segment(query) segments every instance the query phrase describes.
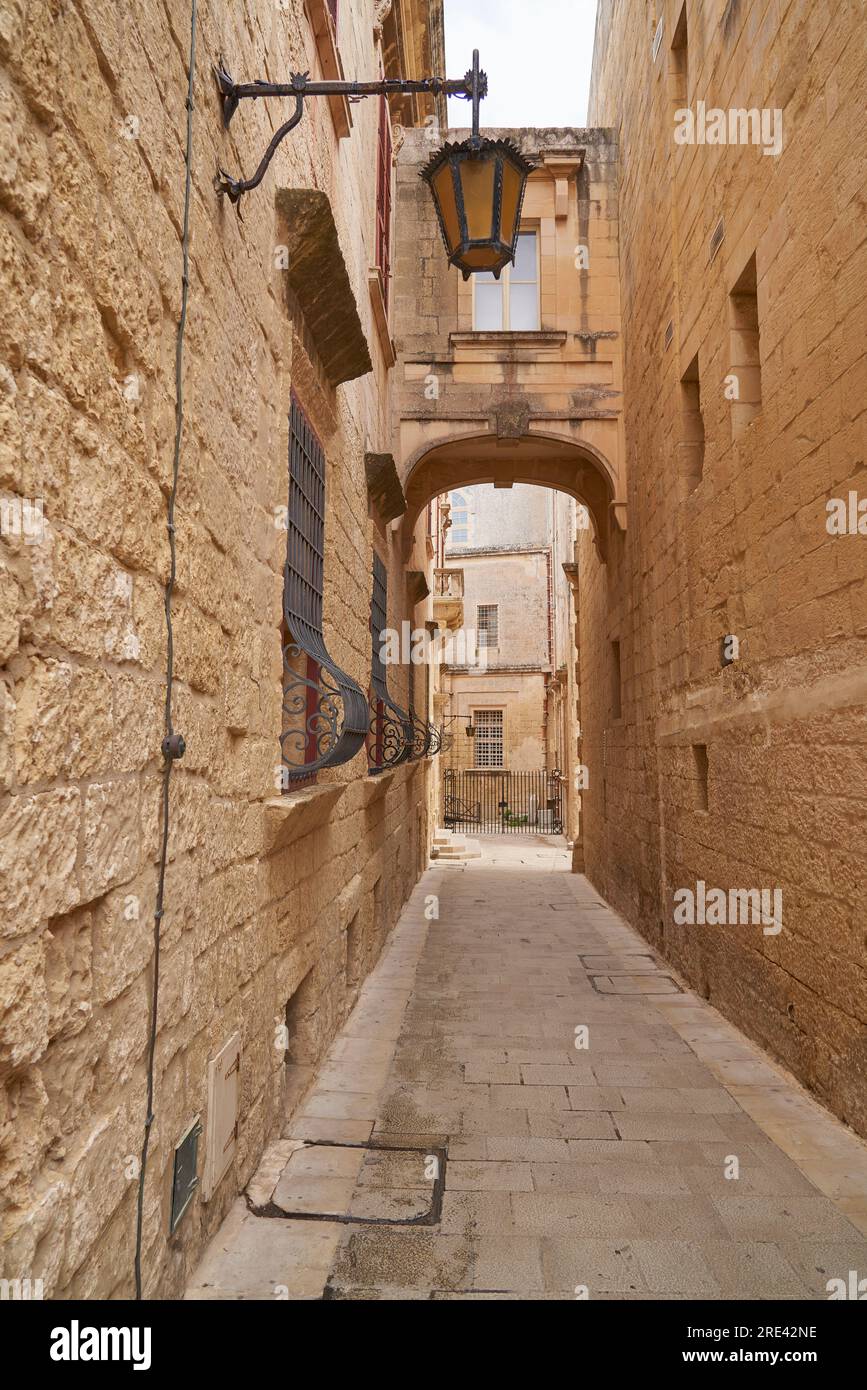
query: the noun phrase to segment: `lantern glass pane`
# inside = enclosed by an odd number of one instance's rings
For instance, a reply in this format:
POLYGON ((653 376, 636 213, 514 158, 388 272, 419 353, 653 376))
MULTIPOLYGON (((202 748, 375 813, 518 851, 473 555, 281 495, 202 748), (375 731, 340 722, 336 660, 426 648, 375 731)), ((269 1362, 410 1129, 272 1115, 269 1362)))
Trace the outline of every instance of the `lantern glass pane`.
POLYGON ((503 178, 500 235, 503 242, 511 246, 514 240, 520 196, 525 176, 519 173, 508 160, 503 160, 503 178))
POLYGON ((455 195, 452 167, 447 161, 436 173, 432 180, 432 190, 440 211, 450 252, 454 251, 462 239, 458 212, 455 195))
POLYGON ((460 160, 459 173, 461 178, 468 236, 470 240, 490 239, 492 231, 495 159, 470 157, 460 160))

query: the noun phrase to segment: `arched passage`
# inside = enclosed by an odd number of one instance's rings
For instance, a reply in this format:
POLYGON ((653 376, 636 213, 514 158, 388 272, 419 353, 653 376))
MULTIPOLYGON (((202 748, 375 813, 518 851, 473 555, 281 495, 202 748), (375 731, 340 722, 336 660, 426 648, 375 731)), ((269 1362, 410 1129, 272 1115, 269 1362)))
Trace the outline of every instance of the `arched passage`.
POLYGON ((491 433, 473 434, 461 433, 417 450, 409 459, 403 485, 407 506, 403 521, 404 551, 409 552, 416 520, 433 497, 456 488, 483 483, 505 486, 520 483, 553 488, 571 495, 587 507, 601 559, 606 560, 612 504, 615 500, 614 476, 609 464, 593 446, 550 435, 534 434, 505 439, 491 433))

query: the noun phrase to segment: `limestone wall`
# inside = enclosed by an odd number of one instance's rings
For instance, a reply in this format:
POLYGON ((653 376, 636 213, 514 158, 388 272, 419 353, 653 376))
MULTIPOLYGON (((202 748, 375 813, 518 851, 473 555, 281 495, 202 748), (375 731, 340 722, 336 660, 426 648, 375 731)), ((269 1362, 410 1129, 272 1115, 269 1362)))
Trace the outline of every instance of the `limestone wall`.
POLYGON ((867 273, 862 126, 865 7, 856 0, 828 6, 800 0, 755 4, 686 4, 688 53, 678 49, 681 3, 637 7, 625 0, 600 0, 591 120, 620 128, 621 286, 627 332, 624 385, 628 530, 614 541, 604 569, 586 533, 580 543, 581 706, 590 789, 584 800, 587 867, 596 885, 680 968, 699 991, 786 1065, 852 1126, 867 1133, 867 977, 864 970, 864 874, 867 797, 867 538, 828 535, 828 500, 867 492, 864 455, 867 396, 867 273), (698 880, 724 889, 778 887, 783 891, 783 930, 766 936, 760 926, 678 926, 673 919, 673 892, 698 880), (707 107, 782 110, 782 152, 765 154, 758 145, 676 145, 675 110, 707 107), (747 363, 751 340, 730 297, 755 253, 762 407, 756 410, 757 374, 747 363), (705 442, 703 474, 695 479, 696 416, 688 369, 697 355, 705 442), (727 633, 739 640, 739 659, 724 667, 719 643, 727 633), (616 642, 620 643, 621 717, 613 693, 616 642), (664 21, 656 60, 650 43, 660 14, 664 21), (740 398, 725 393, 732 372, 740 379, 740 398))
MULTIPOLYGON (((82 0, 13 0, 0 17, 0 262, 4 286, 0 333, 0 488, 4 499, 41 499, 45 527, 37 539, 5 532, 0 543, 0 1237, 4 1276, 44 1278, 46 1296, 129 1296, 132 1286, 136 1175, 145 1117, 145 1065, 158 848, 166 636, 162 597, 168 562, 166 511, 174 433, 174 356, 180 297, 189 6, 150 0, 129 7, 82 0)), ((363 976, 418 875, 427 845, 425 768, 408 768, 372 786, 363 754, 318 778, 345 788, 334 800, 291 812, 273 808, 281 723, 281 610, 289 391, 297 392, 328 454, 324 628, 333 658, 367 689, 370 667, 369 605, 374 542, 390 566, 390 619, 410 616, 395 538, 369 521, 363 453, 389 449, 388 370, 367 281, 374 254, 377 101, 352 106, 352 136, 340 141, 327 101, 310 101, 301 127, 281 148, 263 185, 244 201, 243 222, 211 186, 218 163, 234 174, 253 172, 285 105, 245 104, 224 134, 211 67, 221 54, 238 80, 319 68, 311 20, 301 1, 217 4, 199 6, 194 128, 191 291, 184 373, 186 409, 178 502, 174 721, 188 748, 172 779, 153 1133, 146 1188, 143 1259, 146 1295, 173 1296, 282 1121, 288 1080, 279 1030, 287 1002, 304 980, 308 1005, 306 1063, 312 1065, 348 1012, 358 981, 346 981, 345 928, 358 915, 363 976), (328 194, 373 372, 342 387, 330 384, 314 336, 287 292, 285 248, 292 231, 274 209, 279 188, 316 188, 328 194), (173 1147, 191 1122, 201 1116, 200 1170, 208 1140, 206 1065, 237 1028, 242 1040, 236 1160, 209 1201, 196 1197, 173 1238, 167 1236, 173 1147)), ((371 2, 340 6, 338 45, 347 75, 372 78, 379 71, 371 2)), ((406 671, 391 673, 397 698, 406 698, 406 671)))

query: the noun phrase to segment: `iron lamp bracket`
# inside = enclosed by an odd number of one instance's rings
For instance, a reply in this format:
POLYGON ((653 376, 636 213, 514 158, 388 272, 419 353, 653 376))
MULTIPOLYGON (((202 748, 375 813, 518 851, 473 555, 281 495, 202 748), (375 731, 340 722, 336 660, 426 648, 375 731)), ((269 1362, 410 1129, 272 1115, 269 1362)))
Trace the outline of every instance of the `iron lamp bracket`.
POLYGON ((470 101, 473 109, 472 120, 473 142, 479 142, 479 104, 488 92, 488 76, 480 70, 478 50, 474 50, 472 67, 462 78, 453 80, 434 76, 417 79, 383 79, 376 81, 310 81, 308 72, 291 74, 287 83, 278 83, 256 80, 246 83, 236 83, 221 58, 213 69, 220 99, 223 128, 227 130, 242 101, 271 97, 295 98, 295 110, 288 120, 278 128, 268 145, 256 171, 249 179, 235 178, 220 167, 214 179, 215 191, 237 205, 242 195, 260 184, 281 142, 302 120, 305 99, 313 97, 343 95, 352 100, 360 100, 366 97, 416 93, 449 96, 470 101))

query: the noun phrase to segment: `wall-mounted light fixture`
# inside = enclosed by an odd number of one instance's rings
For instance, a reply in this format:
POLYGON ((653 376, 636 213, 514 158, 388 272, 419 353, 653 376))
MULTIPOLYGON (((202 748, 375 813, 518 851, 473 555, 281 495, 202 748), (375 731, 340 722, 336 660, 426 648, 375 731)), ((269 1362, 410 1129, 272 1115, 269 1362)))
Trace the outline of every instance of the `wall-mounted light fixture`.
POLYGON ((222 62, 214 68, 222 105, 223 124, 227 129, 241 101, 272 96, 295 97, 295 111, 273 136, 254 175, 248 179, 234 178, 221 168, 213 181, 217 192, 237 205, 242 195, 259 186, 281 141, 301 121, 306 97, 343 95, 353 99, 402 93, 424 93, 458 97, 472 102, 472 132, 468 141, 442 146, 421 173, 431 190, 449 261, 460 269, 465 280, 474 272, 492 271, 497 279, 504 265, 513 263, 526 180, 532 166, 510 141, 482 139, 479 132, 479 104, 488 91, 487 75, 480 70, 478 50, 474 50, 472 67, 461 80, 433 77, 418 79, 385 79, 370 82, 310 81, 307 73, 290 75, 289 83, 265 82, 235 83, 222 62))

